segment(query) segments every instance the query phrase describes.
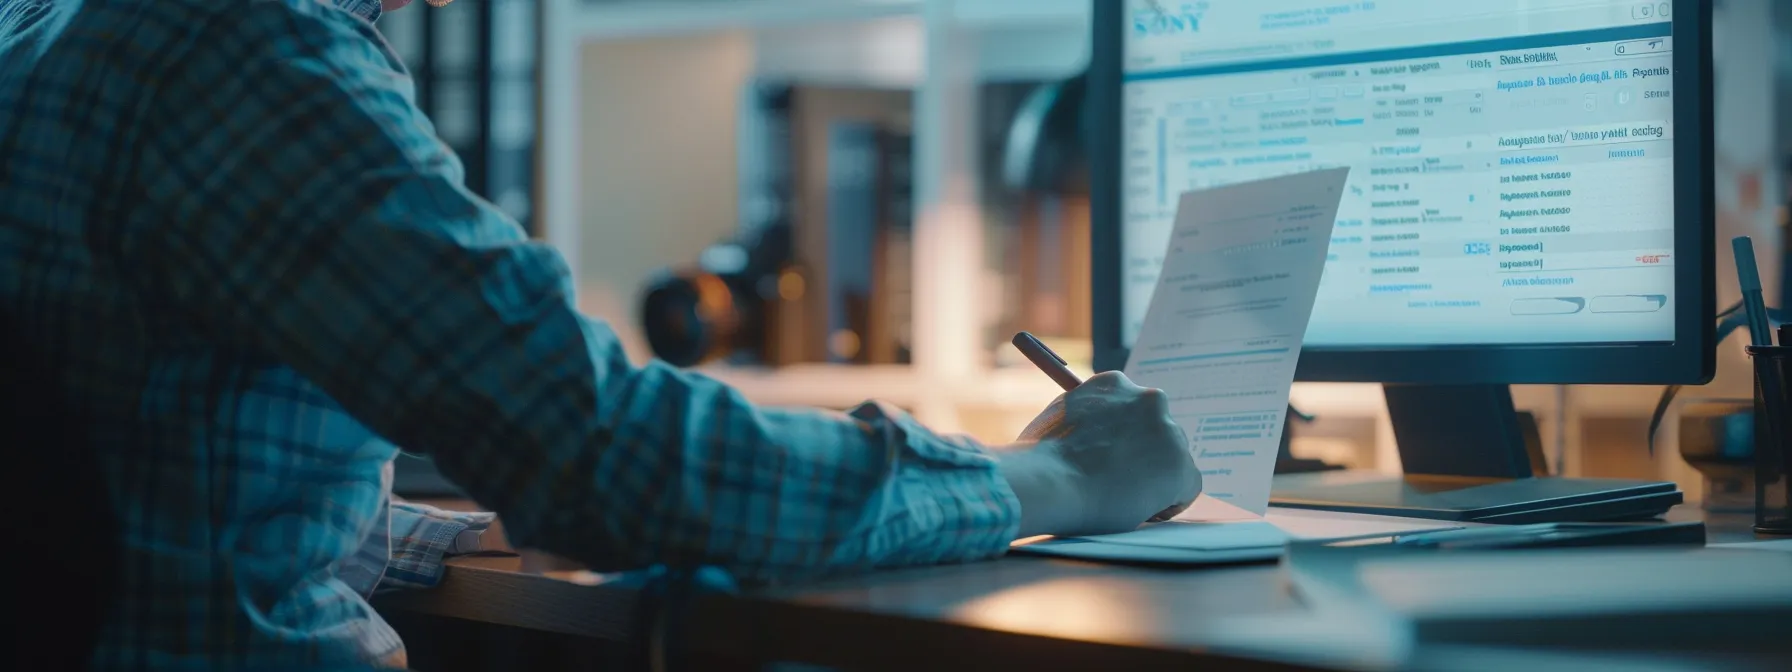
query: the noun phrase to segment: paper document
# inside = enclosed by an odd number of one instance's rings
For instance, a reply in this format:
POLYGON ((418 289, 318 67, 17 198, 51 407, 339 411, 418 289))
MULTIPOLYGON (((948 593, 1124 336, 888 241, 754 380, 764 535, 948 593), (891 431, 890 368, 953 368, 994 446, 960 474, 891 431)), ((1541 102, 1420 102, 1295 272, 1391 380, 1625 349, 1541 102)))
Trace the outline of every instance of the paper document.
POLYGON ((1260 519, 1213 522, 1181 522, 1173 521, 1145 526, 1130 532, 1080 537, 1084 541, 1141 546, 1160 546, 1214 550, 1265 547, 1280 547, 1292 540, 1315 541, 1377 535, 1401 535, 1462 528, 1464 523, 1358 514, 1290 509, 1274 509, 1260 519))
POLYGON ((1282 556, 1287 543, 1297 540, 1319 540, 1402 535, 1459 528, 1476 524, 1333 512, 1272 508, 1264 518, 1210 522, 1168 522, 1152 524, 1124 533, 1024 542, 1014 552, 1104 561, 1140 562, 1193 566, 1274 560, 1282 556))
POLYGON ((1714 544, 1709 547, 1745 550, 1754 550, 1792 552, 1792 539, 1779 539, 1775 540, 1721 544, 1714 544))
POLYGON ((1181 520, 1217 520, 1255 517, 1266 512, 1286 408, 1305 332, 1314 305, 1348 168, 1336 168, 1188 192, 1181 196, 1158 282, 1124 373, 1141 386, 1161 388, 1169 394, 1171 414, 1187 434, 1204 482, 1202 495, 1181 520))
POLYGON ((1292 538, 1305 541, 1333 540, 1378 535, 1404 535, 1456 529, 1486 527, 1491 525, 1480 523, 1423 519, 1342 512, 1274 507, 1264 516, 1264 520, 1287 533, 1292 538))
POLYGON ((1112 534, 1077 537, 1084 541, 1135 546, 1155 546, 1209 550, 1229 550, 1247 548, 1280 548, 1292 538, 1287 532, 1264 520, 1241 520, 1221 522, 1166 522, 1144 526, 1134 531, 1112 534))

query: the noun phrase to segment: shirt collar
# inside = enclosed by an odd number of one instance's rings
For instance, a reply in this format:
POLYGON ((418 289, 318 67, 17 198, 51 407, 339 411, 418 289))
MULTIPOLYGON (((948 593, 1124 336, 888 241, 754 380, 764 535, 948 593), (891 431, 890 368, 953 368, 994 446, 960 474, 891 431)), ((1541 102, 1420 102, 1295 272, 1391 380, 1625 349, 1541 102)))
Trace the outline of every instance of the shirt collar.
POLYGON ((370 23, 374 22, 381 16, 381 0, 331 0, 336 7, 353 14, 370 23))

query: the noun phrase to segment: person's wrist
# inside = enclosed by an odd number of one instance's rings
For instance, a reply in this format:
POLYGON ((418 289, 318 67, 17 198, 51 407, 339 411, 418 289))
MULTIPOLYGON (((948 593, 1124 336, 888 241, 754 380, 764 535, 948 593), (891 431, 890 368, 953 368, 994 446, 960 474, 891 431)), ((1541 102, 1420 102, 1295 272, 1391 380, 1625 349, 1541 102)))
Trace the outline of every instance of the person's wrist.
POLYGON ((1018 537, 1022 538, 1056 533, 1073 528, 1078 494, 1075 490, 1070 468, 1047 444, 1050 440, 1028 447, 1003 450, 995 454, 999 473, 1008 484, 1020 504, 1021 516, 1018 537))

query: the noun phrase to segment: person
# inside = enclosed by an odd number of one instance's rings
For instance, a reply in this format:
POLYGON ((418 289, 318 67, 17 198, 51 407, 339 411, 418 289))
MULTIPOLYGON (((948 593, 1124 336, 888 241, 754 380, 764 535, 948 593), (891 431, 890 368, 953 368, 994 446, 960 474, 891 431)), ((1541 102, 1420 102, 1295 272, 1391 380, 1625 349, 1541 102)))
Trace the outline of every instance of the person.
POLYGON ((778 581, 883 567, 989 559, 1021 536, 1119 532, 1193 502, 1201 480, 1161 391, 1142 389, 1116 373, 1098 375, 1050 405, 1013 446, 992 447, 930 431, 899 411, 871 402, 845 413, 757 408, 717 381, 657 363, 632 365, 609 328, 576 312, 566 264, 462 184, 462 168, 414 104, 410 79, 371 23, 407 0, 8 0, 0 11, 0 303, 82 420, 119 528, 119 591, 93 658, 98 666, 173 669, 403 661, 403 645, 338 571, 365 541, 385 535, 389 468, 398 446, 432 456, 442 471, 503 520, 509 540, 612 572, 660 565, 721 567, 744 581, 778 581))

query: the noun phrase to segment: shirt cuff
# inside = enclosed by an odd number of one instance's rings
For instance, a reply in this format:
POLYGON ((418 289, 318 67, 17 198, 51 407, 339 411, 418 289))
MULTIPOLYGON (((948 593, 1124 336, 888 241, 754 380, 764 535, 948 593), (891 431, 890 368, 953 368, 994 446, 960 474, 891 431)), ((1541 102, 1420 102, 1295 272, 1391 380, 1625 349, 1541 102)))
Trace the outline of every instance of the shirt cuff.
POLYGON ((484 512, 455 512, 417 503, 394 500, 391 506, 391 556, 377 590, 382 591, 433 587, 439 583, 448 557, 482 550, 480 542, 483 533, 495 518, 495 514, 484 512))
POLYGON ((895 477, 889 492, 889 511, 898 513, 872 534, 871 545, 884 550, 879 565, 892 566, 979 560, 1002 555, 1019 532, 1020 503, 1009 485, 997 470, 995 459, 969 437, 936 435, 903 411, 878 403, 866 403, 851 411, 851 416, 872 426, 875 431, 889 432, 884 445, 896 447, 893 456, 895 477))

